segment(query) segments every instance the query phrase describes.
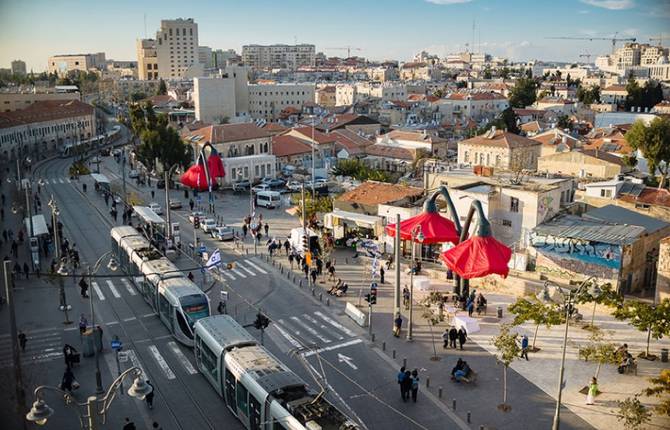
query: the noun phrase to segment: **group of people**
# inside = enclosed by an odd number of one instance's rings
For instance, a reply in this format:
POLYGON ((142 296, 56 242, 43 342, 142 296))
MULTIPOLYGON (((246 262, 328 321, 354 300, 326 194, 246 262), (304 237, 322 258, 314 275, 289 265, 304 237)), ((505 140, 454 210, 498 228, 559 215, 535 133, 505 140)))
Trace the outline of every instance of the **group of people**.
POLYGON ((348 289, 348 285, 345 281, 344 283, 341 278, 338 278, 338 280, 336 284, 331 287, 331 289, 326 293, 339 297, 345 295, 348 289))
POLYGON ((414 403, 416 403, 420 379, 417 368, 412 371, 407 370, 405 366, 402 366, 397 376, 397 381, 400 387, 402 401, 406 403, 409 399, 411 393, 411 398, 414 403))
POLYGON ((459 383, 464 382, 469 383, 474 373, 468 363, 460 358, 459 359, 453 369, 452 367, 451 376, 452 380, 459 383))
POLYGON ((444 342, 443 347, 445 349, 449 347, 456 349, 457 347, 457 340, 461 351, 464 350, 463 346, 466 342, 467 338, 467 334, 466 330, 461 326, 458 330, 453 324, 449 329, 445 329, 445 331, 442 336, 444 342))
POLYGON ((618 348, 615 352, 619 365, 617 369, 618 373, 623 374, 629 371, 634 368, 635 361, 632 355, 628 350, 628 346, 625 342, 623 345, 618 348))

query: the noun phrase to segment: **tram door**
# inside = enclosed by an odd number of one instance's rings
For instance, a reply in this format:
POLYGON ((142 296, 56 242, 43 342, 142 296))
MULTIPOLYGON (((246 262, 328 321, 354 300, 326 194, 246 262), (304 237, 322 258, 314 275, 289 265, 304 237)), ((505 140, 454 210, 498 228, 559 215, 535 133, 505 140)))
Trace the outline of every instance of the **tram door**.
POLYGON ((250 430, 261 430, 261 404, 254 396, 250 394, 249 397, 249 416, 250 430))
POLYGON ((235 400, 236 398, 236 385, 235 376, 229 371, 225 368, 225 397, 226 403, 230 410, 237 416, 236 410, 237 411, 235 400))

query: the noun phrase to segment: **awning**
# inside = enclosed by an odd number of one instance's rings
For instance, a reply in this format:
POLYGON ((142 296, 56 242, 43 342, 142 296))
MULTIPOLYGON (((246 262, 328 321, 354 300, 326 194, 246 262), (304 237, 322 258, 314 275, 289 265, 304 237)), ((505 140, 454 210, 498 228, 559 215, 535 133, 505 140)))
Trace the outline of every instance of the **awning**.
POLYGON ((159 216, 152 210, 148 207, 142 206, 134 206, 133 208, 135 212, 144 222, 152 224, 163 224, 164 222, 163 218, 159 216))
POLYGON ((354 212, 345 211, 338 209, 334 209, 331 213, 332 217, 338 218, 349 221, 355 222, 357 226, 362 227, 371 228, 375 228, 375 226, 382 224, 382 218, 379 216, 367 215, 354 212))
POLYGON ((106 176, 101 174, 91 173, 90 175, 95 182, 100 184, 104 183, 109 184, 110 182, 109 180, 106 176))

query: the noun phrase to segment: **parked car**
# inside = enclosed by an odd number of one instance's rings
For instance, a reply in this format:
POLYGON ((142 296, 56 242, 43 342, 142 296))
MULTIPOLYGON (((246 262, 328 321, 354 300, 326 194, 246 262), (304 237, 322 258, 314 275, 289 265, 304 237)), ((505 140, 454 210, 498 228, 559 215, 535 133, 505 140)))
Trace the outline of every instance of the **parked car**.
POLYGON ((169 205, 170 209, 178 209, 182 208, 182 202, 179 200, 172 200, 172 198, 169 202, 169 205))
POLYGON ((193 211, 189 216, 188 218, 190 223, 192 223, 192 225, 197 217, 199 220, 203 220, 204 216, 205 216, 204 212, 200 211, 193 211))
POLYGON ((206 233, 210 232, 214 229, 215 229, 217 225, 215 220, 211 218, 206 218, 208 219, 204 219, 201 223, 201 229, 206 233))
POLYGON ((233 191, 236 192, 240 192, 247 191, 250 189, 251 185, 249 181, 247 180, 241 180, 243 181, 238 181, 234 183, 233 184, 233 191))
POLYGON ((149 207, 152 211, 158 215, 162 215, 163 212, 161 207, 159 204, 155 203, 151 203, 150 202, 149 207))
POLYGON ((290 182, 286 184, 287 189, 292 192, 300 192, 302 188, 302 183, 297 181, 290 181, 290 182))
POLYGON ((267 177, 263 177, 260 182, 263 184, 264 184, 268 183, 274 179, 275 178, 273 178, 269 176, 265 176, 267 177))
POLYGON ((251 189, 256 193, 258 193, 264 191, 271 191, 271 188, 269 184, 261 184, 256 186, 255 186, 251 189))
POLYGON ((286 182, 282 179, 273 179, 265 183, 266 184, 270 186, 270 188, 274 189, 278 189, 283 188, 286 186, 286 182))
POLYGON ((234 236, 233 229, 227 226, 219 226, 212 229, 211 234, 212 237, 221 241, 233 240, 234 236))
POLYGON ((139 172, 136 170, 134 169, 129 172, 128 177, 134 179, 139 177, 139 172))

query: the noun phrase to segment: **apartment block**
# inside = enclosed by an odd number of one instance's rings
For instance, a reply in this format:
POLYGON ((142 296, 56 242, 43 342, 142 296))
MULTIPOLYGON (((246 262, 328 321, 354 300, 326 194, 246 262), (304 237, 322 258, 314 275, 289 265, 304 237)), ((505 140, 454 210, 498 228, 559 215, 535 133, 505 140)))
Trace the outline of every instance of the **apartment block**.
POLYGON ((303 66, 315 67, 315 45, 308 44, 288 45, 279 44, 277 45, 254 45, 244 45, 242 51, 242 60, 244 64, 257 69, 284 68, 296 69, 303 66))
POLYGON ((156 48, 156 41, 153 39, 140 39, 136 41, 138 72, 138 78, 141 80, 155 80, 159 79, 158 68, 158 62, 156 48))
POLYGON ((212 48, 205 46, 198 46, 198 62, 203 65, 204 68, 212 68, 214 63, 213 58, 212 48))
POLYGON ((173 80, 197 76, 201 74, 203 68, 200 62, 200 54, 198 42, 198 26, 192 18, 184 19, 180 18, 175 20, 162 20, 160 29, 156 33, 155 39, 141 39, 137 41, 138 70, 140 79, 144 80, 167 79, 173 80))
POLYGON ((75 54, 57 55, 49 57, 48 62, 48 73, 55 73, 60 76, 66 76, 69 72, 76 71, 86 72, 92 69, 104 69, 106 64, 105 53, 96 53, 92 54, 75 54))
POLYGON ((314 103, 315 97, 315 83, 273 83, 271 84, 248 84, 249 104, 249 113, 252 118, 263 119, 271 121, 278 119, 280 113, 285 109, 290 107, 301 111, 305 103, 314 103))
POLYGON ((26 70, 26 64, 24 61, 20 60, 15 60, 11 62, 11 70, 12 74, 19 75, 26 75, 27 71, 26 70))
POLYGON ((0 111, 5 112, 9 112, 23 109, 37 102, 43 101, 60 100, 80 100, 80 92, 56 92, 52 91, 48 92, 25 91, 23 92, 0 92, 0 111))

